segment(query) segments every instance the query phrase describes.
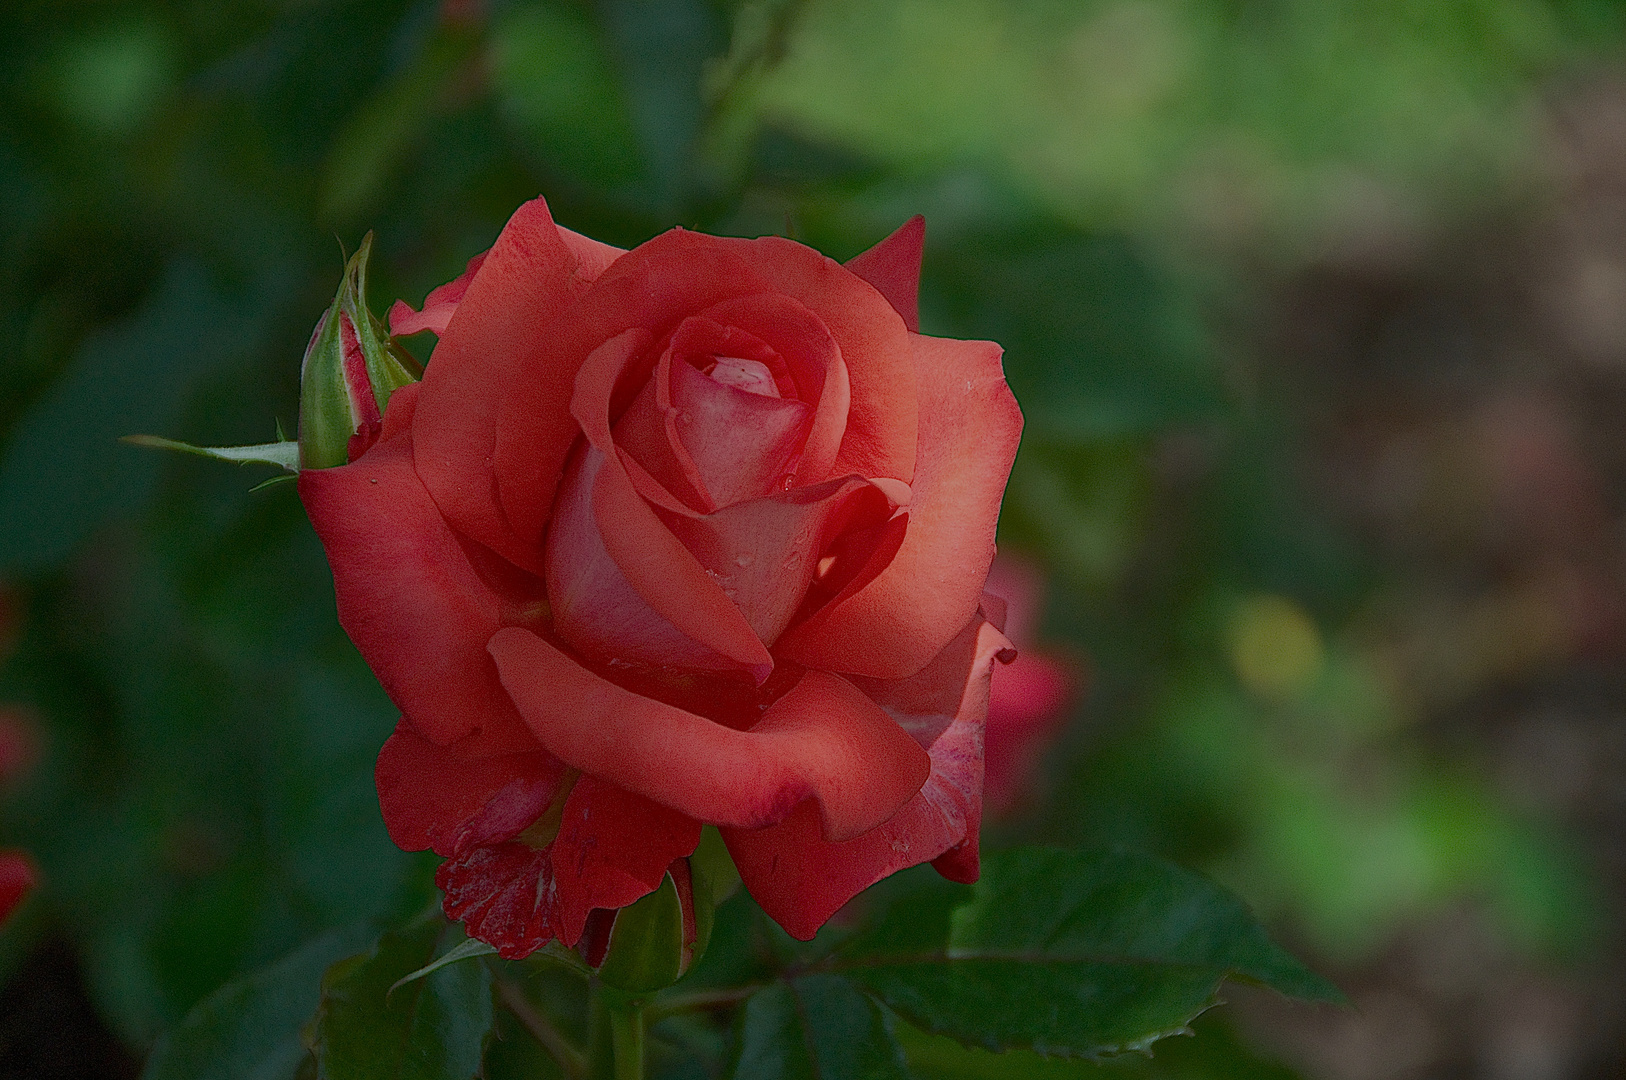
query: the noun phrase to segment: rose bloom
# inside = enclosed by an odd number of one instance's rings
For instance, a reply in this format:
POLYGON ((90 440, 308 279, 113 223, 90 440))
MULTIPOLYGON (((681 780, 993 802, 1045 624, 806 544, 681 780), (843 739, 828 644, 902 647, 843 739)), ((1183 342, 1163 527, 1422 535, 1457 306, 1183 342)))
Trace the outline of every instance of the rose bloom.
POLYGON ((522 207, 463 276, 431 293, 421 312, 396 304, 392 332, 441 335, 424 381, 394 392, 376 442, 344 467, 302 472, 299 491, 333 566, 340 620, 404 716, 379 756, 376 776, 385 823, 401 848, 437 851, 446 912, 507 956, 522 956, 553 938, 574 945, 593 909, 622 907, 658 886, 670 863, 693 852, 703 824, 718 825, 749 892, 790 933, 805 940, 855 893, 893 872, 928 860, 955 881, 976 879, 987 692, 993 660, 1011 658, 1000 601, 984 595, 999 504, 1022 426, 995 344, 920 336, 915 301, 924 226, 919 217, 846 267, 786 238, 726 239, 675 229, 627 252, 558 228, 540 198, 522 207))

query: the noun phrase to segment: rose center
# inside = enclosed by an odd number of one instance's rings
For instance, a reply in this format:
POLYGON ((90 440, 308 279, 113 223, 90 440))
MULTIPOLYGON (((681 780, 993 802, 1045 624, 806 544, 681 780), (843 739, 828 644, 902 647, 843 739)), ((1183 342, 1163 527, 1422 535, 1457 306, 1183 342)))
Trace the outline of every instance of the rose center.
POLYGON ((781 398, 780 393, 772 372, 765 364, 754 360, 725 356, 717 356, 713 367, 707 374, 716 382, 756 395, 773 398, 781 398))

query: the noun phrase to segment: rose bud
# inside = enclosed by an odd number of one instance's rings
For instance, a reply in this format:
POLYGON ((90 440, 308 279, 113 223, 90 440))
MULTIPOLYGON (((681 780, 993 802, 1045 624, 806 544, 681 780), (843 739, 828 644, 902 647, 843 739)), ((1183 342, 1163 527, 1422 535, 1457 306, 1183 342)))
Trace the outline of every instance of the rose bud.
POLYGON ((626 252, 559 228, 539 199, 518 210, 492 248, 416 311, 399 303, 389 314, 396 334, 432 329, 441 338, 424 380, 394 390, 376 441, 347 466, 301 472, 300 493, 333 567, 340 620, 403 715, 376 768, 384 821, 400 847, 439 852, 446 913, 507 957, 524 956, 553 938, 575 947, 589 928, 671 882, 672 896, 629 918, 667 926, 659 959, 625 977, 633 983, 672 975, 671 914, 684 908, 675 862, 694 853, 705 825, 717 826, 747 890, 786 931, 805 940, 857 892, 897 870, 928 861, 957 882, 976 879, 990 666, 1011 648, 983 608, 998 509, 1022 425, 995 345, 920 335, 915 298, 924 232, 919 218, 845 266, 790 240, 721 238, 675 229, 626 252))
POLYGON ((347 264, 335 299, 316 324, 302 363, 298 444, 300 468, 326 468, 342 465, 363 453, 378 436, 384 411, 393 392, 418 380, 423 373, 416 360, 396 345, 366 304, 366 274, 373 238, 370 232, 347 264))

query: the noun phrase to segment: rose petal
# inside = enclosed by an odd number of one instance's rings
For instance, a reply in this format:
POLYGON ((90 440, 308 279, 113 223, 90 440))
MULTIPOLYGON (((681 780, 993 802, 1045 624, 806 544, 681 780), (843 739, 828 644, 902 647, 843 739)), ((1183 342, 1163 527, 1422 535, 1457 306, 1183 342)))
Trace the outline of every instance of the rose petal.
POLYGON ((782 490, 781 485, 803 443, 803 437, 813 410, 803 402, 762 396, 719 383, 685 362, 674 361, 671 367, 672 424, 678 438, 694 463, 713 510, 782 490))
POLYGON ((471 756, 463 742, 443 747, 421 736, 404 717, 380 751, 374 773, 383 817, 392 840, 405 851, 432 849, 442 856, 455 856, 473 847, 494 844, 513 838, 535 821, 553 801, 565 772, 563 765, 538 747, 532 752, 471 756))
MULTIPOLYGON (((431 290, 425 300, 422 311, 416 311, 403 300, 397 300, 389 310, 388 317, 391 335, 398 337, 429 331, 441 336, 467 291, 469 285, 489 252, 481 252, 469 260, 463 273, 453 280, 431 290)), ((560 238, 578 260, 577 275, 587 281, 593 281, 626 250, 588 238, 561 226, 557 230, 560 238)))
POLYGON ((618 458, 606 458, 592 485, 592 510, 605 550, 639 596, 686 637, 739 664, 761 683, 772 669, 773 660, 737 606, 728 597, 721 586, 669 530, 629 481, 618 458))
MULTIPOLYGON (((446 745, 479 731, 481 752, 527 749, 526 732, 486 653, 485 644, 505 620, 522 621, 525 614, 515 604, 544 604, 541 584, 459 538, 446 524, 414 469, 414 441, 410 433, 377 444, 354 464, 300 473, 300 496, 325 548, 333 572, 340 621, 395 704, 429 740, 446 745)), ((396 410, 393 399, 386 426, 396 410)))
POLYGON ((575 256, 578 262, 577 275, 586 282, 592 282, 602 275, 626 250, 585 236, 562 226, 556 226, 560 238, 575 256))
POLYGON ((615 909, 629 904, 658 887, 671 861, 693 853, 702 831, 698 822, 607 784, 584 777, 573 789, 563 809, 559 834, 548 848, 537 849, 517 840, 473 849, 441 866, 435 880, 445 893, 443 908, 450 918, 463 920, 468 934, 497 947, 500 955, 509 959, 523 958, 555 936, 568 946, 578 942, 589 913, 595 908, 615 909))
POLYGON ((889 519, 893 507, 883 489, 853 476, 737 504, 701 517, 672 517, 665 522, 740 611, 763 643, 771 647, 798 611, 820 562, 841 532, 877 525, 889 519))
POLYGON ((774 703, 752 730, 742 732, 619 687, 593 674, 532 633, 511 627, 496 634, 489 645, 507 688, 541 742, 564 762, 706 822, 756 828, 779 820, 803 799, 815 799, 824 834, 839 839, 859 834, 884 821, 916 792, 930 770, 925 752, 875 705, 848 683, 824 672, 808 672, 794 688, 774 703))
POLYGON ((544 901, 554 883, 552 863, 548 849, 536 849, 516 840, 499 844, 472 848, 457 858, 444 862, 436 872, 435 883, 444 893, 442 908, 449 919, 462 921, 469 936, 493 945, 504 959, 522 959, 558 935, 554 921, 555 905, 544 901))
MULTIPOLYGON (((502 380, 500 408, 492 424, 497 436, 492 462, 507 520, 517 536, 540 548, 556 482, 575 432, 574 420, 568 430, 555 425, 556 412, 563 408, 583 416, 573 397, 582 392, 576 374, 592 352, 633 329, 648 335, 646 342, 676 326, 684 318, 726 297, 762 291, 764 285, 737 253, 700 234, 674 230, 651 240, 616 260, 586 293, 556 319, 528 324, 525 369, 546 374, 541 377, 516 377, 502 380)), ((603 415, 607 430, 614 379, 586 412, 603 415)))
POLYGON ((576 785, 564 807, 560 831, 551 851, 558 892, 556 922, 562 942, 574 946, 592 908, 622 908, 658 887, 671 861, 691 855, 700 841, 701 823, 638 795, 586 775, 576 785))
POLYGON ((443 334, 450 319, 466 293, 469 285, 488 253, 482 251, 469 260, 463 273, 456 278, 430 291, 426 298, 421 312, 413 310, 405 301, 397 300, 388 312, 391 336, 405 336, 425 331, 431 331, 438 335, 443 334))
MULTIPOLYGON (((595 497, 607 459, 596 447, 585 446, 567 467, 547 540, 546 575, 555 632, 578 652, 606 661, 623 661, 715 671, 741 670, 765 677, 772 659, 754 656, 747 650, 764 648, 740 612, 675 539, 656 520, 658 550, 645 553, 649 558, 665 554, 675 562, 690 564, 699 580, 691 583, 699 603, 722 609, 720 622, 702 622, 692 616, 682 628, 653 607, 633 584, 606 544, 595 508, 595 497), (731 625, 741 635, 743 660, 721 650, 735 645, 714 632, 731 625)), ((703 608, 685 608, 681 597, 674 601, 682 615, 702 616, 703 608)))
POLYGON ((569 391, 580 357, 566 367, 550 362, 543 327, 589 284, 579 258, 554 224, 543 199, 527 202, 513 215, 474 276, 448 324, 425 376, 413 425, 419 474, 441 512, 461 531, 533 573, 541 570, 540 532, 515 532, 500 498, 492 462, 503 402, 521 385, 536 392, 528 422, 532 434, 528 489, 539 501, 544 514, 577 429, 568 412, 569 391))
POLYGON ((919 670, 938 653, 975 610, 992 560, 999 504, 1020 436, 1022 417, 1003 378, 999 346, 986 342, 966 342, 912 335, 921 396, 920 456, 902 545, 887 567, 861 589, 837 598, 788 631, 775 648, 779 654, 806 666, 886 679, 903 678, 919 670))
POLYGON ((768 914, 796 939, 810 940, 827 919, 858 892, 898 870, 930 860, 946 876, 958 881, 974 881, 977 875, 977 841, 981 818, 982 744, 990 668, 996 655, 1010 644, 980 617, 948 647, 970 661, 962 671, 961 692, 952 719, 930 745, 931 774, 919 793, 882 825, 840 844, 821 836, 817 816, 801 806, 779 825, 757 830, 724 827, 723 835, 747 889, 768 914))
POLYGON ((888 301, 902 318, 908 330, 919 333, 918 289, 923 253, 925 224, 923 216, 916 215, 878 244, 847 262, 846 268, 875 287, 888 301))
POLYGON ((851 400, 844 438, 830 474, 893 477, 912 484, 916 465, 917 417, 917 365, 912 361, 908 333, 896 311, 872 286, 839 264, 795 242, 775 237, 756 240, 757 271, 775 290, 787 294, 818 314, 839 348, 849 375, 851 400))
MULTIPOLYGON (((816 406, 795 470, 795 482, 806 485, 829 479, 846 428, 850 403, 850 388, 842 352, 821 317, 791 297, 771 292, 720 302, 703 312, 703 319, 750 335, 752 340, 761 340, 784 365, 800 400, 816 406)), ((727 355, 755 358, 750 351, 728 351, 727 355)))

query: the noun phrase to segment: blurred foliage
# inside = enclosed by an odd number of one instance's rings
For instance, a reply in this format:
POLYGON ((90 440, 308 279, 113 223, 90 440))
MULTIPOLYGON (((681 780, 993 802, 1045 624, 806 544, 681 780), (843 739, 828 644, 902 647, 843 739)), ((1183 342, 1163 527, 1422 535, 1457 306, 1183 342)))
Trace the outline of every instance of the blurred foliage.
MULTIPOLYGON (((119 435, 147 431, 205 444, 266 442, 296 415, 298 357, 353 245, 375 229, 374 300, 421 297, 490 243, 513 207, 541 191, 566 226, 626 246, 673 225, 739 235, 787 233, 845 259, 917 211, 930 223, 922 318, 927 332, 999 340, 1030 426, 1006 504, 1002 542, 1040 558, 1055 580, 1048 633, 1088 650, 1097 681, 1086 713, 1048 762, 1049 798, 1001 837, 1132 844, 1211 871, 1327 958, 1357 964, 1410 921, 1466 898, 1486 898, 1515 947, 1559 959, 1595 940, 1597 914, 1584 866, 1556 826, 1505 804, 1481 774, 1410 736, 1429 700, 1369 615, 1409 587, 1308 490, 1297 462, 1305 434, 1291 397, 1262 371, 1254 337, 1268 282, 1330 248, 1364 251, 1417 224, 1455 221, 1541 190, 1537 97, 1551 80, 1619 59, 1623 10, 1602 0, 1005 0, 210 0, 13 0, 0 48, 0 531, 0 571, 25 613, 0 691, 38 716, 45 752, 0 804, 0 840, 36 853, 46 885, 0 936, 7 966, 54 937, 74 944, 97 1012, 137 1056, 220 984, 359 920, 399 920, 430 902, 432 863, 388 843, 371 788, 371 763, 395 716, 335 622, 328 570, 289 484, 249 493, 261 473, 119 447, 119 435)), ((1160 1076, 1280 1075, 1207 1020, 1199 1038, 1143 1067, 1160 1076)), ((989 1075, 927 1037, 903 1034, 919 1075, 989 1075)))

